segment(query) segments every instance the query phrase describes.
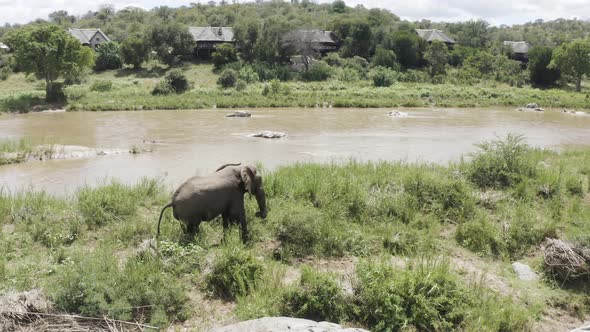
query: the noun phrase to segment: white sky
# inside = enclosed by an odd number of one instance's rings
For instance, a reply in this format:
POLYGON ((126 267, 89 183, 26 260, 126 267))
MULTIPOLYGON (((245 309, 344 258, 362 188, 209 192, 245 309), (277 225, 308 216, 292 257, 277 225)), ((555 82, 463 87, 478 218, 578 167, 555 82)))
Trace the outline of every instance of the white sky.
MULTIPOLYGON (((404 19, 413 21, 423 19, 451 22, 482 18, 494 25, 524 23, 538 19, 551 20, 559 18, 590 20, 590 0, 490 0, 486 1, 470 0, 413 0, 409 1, 393 0, 345 0, 348 6, 353 6, 361 4, 368 8, 378 7, 387 9, 404 19)), ((47 18, 48 14, 54 11, 63 9, 74 15, 82 14, 90 10, 96 10, 102 1, 60 0, 0 0, 0 25, 7 23, 26 23, 37 18, 47 18)), ((207 2, 207 0, 105 0, 104 3, 113 4, 117 10, 129 6, 135 6, 147 9, 162 5, 173 7, 184 5, 188 5, 192 2, 207 2)), ((332 0, 319 0, 324 3, 332 0)))

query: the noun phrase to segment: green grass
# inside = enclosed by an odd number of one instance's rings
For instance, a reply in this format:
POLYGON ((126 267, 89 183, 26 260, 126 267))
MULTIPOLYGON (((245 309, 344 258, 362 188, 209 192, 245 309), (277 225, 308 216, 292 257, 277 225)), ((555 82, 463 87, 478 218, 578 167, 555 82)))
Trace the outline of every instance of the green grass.
MULTIPOLYGON (((471 85, 416 83, 397 83, 389 87, 374 87, 370 81, 344 82, 334 78, 324 82, 302 82, 298 81, 282 82, 275 88, 280 93, 266 93, 272 83, 264 82, 250 84, 244 89, 220 89, 216 83, 218 75, 209 64, 187 64, 179 68, 193 86, 187 93, 155 96, 150 93, 169 69, 156 63, 150 63, 147 67, 137 70, 127 68, 96 73, 89 76, 85 84, 64 88, 68 98, 67 109, 73 111, 131 110, 174 109, 261 107, 312 107, 328 105, 335 107, 426 107, 434 105, 438 107, 520 107, 534 101, 544 107, 588 109, 588 94, 556 89, 543 90, 530 87, 517 88, 492 81, 471 85)), ((43 105, 44 83, 20 74, 14 74, 6 81, 0 82, 0 111, 28 111, 35 105, 43 105)))
POLYGON ((349 162, 338 164, 295 164, 262 173, 270 211, 265 221, 255 218, 256 200, 246 199, 246 209, 252 241, 242 246, 237 225, 224 236, 220 219, 201 225, 201 233, 192 240, 185 239, 179 222, 166 213, 157 252, 145 245, 153 237, 160 209, 169 200, 171 190, 155 180, 144 180, 130 185, 109 181, 96 188, 84 187, 70 197, 59 198, 29 189, 10 194, 0 190, 0 291, 41 288, 62 311, 99 317, 106 316, 173 328, 190 317, 203 317, 201 298, 208 298, 206 306, 229 305, 224 314, 244 319, 284 315, 332 321, 379 331, 409 330, 526 331, 551 311, 565 308, 570 315, 583 315, 590 310, 588 286, 562 284, 543 274, 542 241, 547 237, 564 239, 590 247, 589 153, 588 149, 559 153, 535 149, 518 142, 518 153, 506 154, 513 139, 508 137, 460 163, 446 166, 392 162, 349 162), (528 263, 544 277, 539 282, 523 283, 511 271, 510 264, 518 259, 528 263), (461 260, 483 268, 497 280, 506 280, 502 293, 491 289, 488 281, 458 267, 461 260), (506 168, 505 158, 527 167, 506 168), (565 305, 564 298, 576 303, 565 305))

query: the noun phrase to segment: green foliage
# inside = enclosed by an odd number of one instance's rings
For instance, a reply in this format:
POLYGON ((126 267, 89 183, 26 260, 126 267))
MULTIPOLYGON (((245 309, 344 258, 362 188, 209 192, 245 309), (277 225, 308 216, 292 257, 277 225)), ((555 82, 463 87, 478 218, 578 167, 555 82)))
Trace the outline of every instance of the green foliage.
POLYGON ((60 96, 58 88, 54 88, 54 81, 69 72, 92 66, 94 62, 94 58, 92 49, 82 46, 79 42, 60 27, 51 25, 36 25, 29 26, 16 30, 9 35, 7 41, 15 51, 15 58, 18 65, 21 69, 27 73, 34 73, 37 77, 45 79, 46 83, 46 97, 47 101, 58 101, 60 96))
POLYGON ((309 70, 303 73, 302 72, 302 77, 307 81, 324 81, 328 79, 332 74, 332 68, 326 63, 322 61, 319 61, 314 63, 310 66, 309 70))
POLYGON ((371 66, 376 67, 380 66, 394 69, 399 71, 399 67, 395 53, 393 51, 380 46, 378 46, 373 57, 371 62, 371 66))
POLYGON ((121 50, 119 44, 115 42, 109 42, 100 44, 96 47, 95 70, 100 71, 105 70, 118 69, 123 66, 123 61, 121 57, 121 50))
POLYGON ((217 46, 215 51, 212 55, 212 59, 215 69, 221 69, 225 65, 229 63, 234 62, 238 60, 236 48, 232 44, 226 43, 222 44, 217 46))
POLYGON ((134 257, 128 260, 123 267, 119 267, 115 256, 104 252, 99 252, 82 257, 78 263, 64 265, 59 268, 50 286, 52 298, 58 307, 68 312, 77 313, 85 316, 98 317, 106 316, 124 320, 144 322, 158 326, 164 326, 175 320, 182 320, 187 318, 187 306, 188 298, 182 285, 177 282, 176 278, 167 273, 162 263, 154 259, 141 259, 134 257))
POLYGON ((550 86, 555 84, 559 79, 562 73, 557 69, 548 68, 551 62, 553 50, 548 47, 541 47, 534 47, 529 50, 529 57, 528 68, 530 81, 535 85, 544 86, 550 86))
POLYGON ((260 79, 256 71, 250 65, 246 65, 239 69, 239 75, 238 73, 239 79, 240 79, 249 84, 255 83, 259 81, 260 79))
POLYGON ((141 35, 136 33, 124 39, 121 45, 121 53, 123 61, 126 64, 133 65, 134 68, 139 68, 143 62, 148 60, 150 48, 146 39, 141 35))
POLYGON ((344 13, 346 10, 346 5, 344 1, 340 0, 337 0, 332 3, 332 8, 333 12, 338 13, 344 13))
POLYGON ((459 67, 457 66, 462 66, 465 60, 466 59, 471 56, 477 53, 478 49, 461 45, 455 45, 449 56, 449 62, 452 66, 459 67))
POLYGON ((361 19, 356 18, 354 19, 347 19, 338 22, 334 30, 340 37, 343 41, 343 44, 340 50, 341 55, 346 58, 357 56, 368 58, 372 39, 372 32, 369 24, 361 19))
POLYGON ((102 92, 107 92, 111 90, 113 85, 111 80, 100 80, 98 81, 96 81, 91 85, 90 89, 91 91, 102 92))
POLYGON ((173 93, 179 94, 183 93, 191 89, 190 83, 186 77, 181 70, 175 69, 169 72, 164 79, 157 84, 152 91, 152 95, 167 95, 173 93))
POLYGON ((455 237, 458 243, 472 251, 483 256, 488 255, 499 255, 503 250, 500 228, 496 225, 484 215, 479 215, 478 217, 468 221, 459 225, 456 232, 455 237))
POLYGON ((414 33, 409 31, 399 30, 393 34, 393 41, 394 49, 397 59, 404 68, 413 68, 419 65, 422 59, 420 58, 422 57, 421 52, 423 40, 414 33))
POLYGON ((373 83, 376 87, 388 87, 392 85, 396 82, 398 76, 397 72, 389 68, 383 67, 378 66, 370 70, 369 75, 373 83))
POLYGON ((448 62, 449 54, 447 46, 443 42, 439 41, 433 41, 429 46, 424 54, 424 59, 428 62, 430 75, 432 77, 439 75, 445 74, 446 70, 445 67, 448 62))
POLYGON ((477 186, 483 188, 489 187, 496 188, 504 188, 513 186, 529 178, 534 177, 537 171, 536 166, 537 161, 531 149, 526 145, 522 136, 510 134, 504 139, 498 139, 476 145, 482 150, 474 154, 471 163, 468 164, 467 171, 468 178, 477 186))
POLYGON ((486 47, 489 43, 491 38, 489 26, 489 23, 481 19, 479 20, 469 20, 471 21, 457 23, 449 26, 449 31, 457 37, 456 40, 458 44, 469 47, 480 48, 486 47))
POLYGON ((154 25, 149 31, 147 37, 152 48, 156 53, 160 61, 170 66, 178 64, 182 58, 192 54, 194 46, 194 41, 193 37, 185 26, 177 23, 166 23, 154 25))
POLYGON ((335 280, 335 276, 329 273, 318 272, 309 266, 303 266, 301 273, 301 282, 298 288, 294 288, 286 292, 283 297, 284 305, 283 303, 282 315, 290 317, 296 317, 320 321, 339 322, 346 318, 348 308, 345 307, 345 296, 339 283, 335 280))
POLYGON ((479 51, 466 58, 464 62, 464 68, 473 69, 479 74, 479 77, 492 74, 494 70, 494 57, 491 53, 484 51, 479 51))
POLYGON ((569 43, 565 43, 553 51, 552 59, 549 68, 555 68, 560 70, 562 74, 571 76, 575 79, 577 93, 581 91, 581 82, 584 75, 590 76, 590 57, 587 55, 590 54, 590 41, 579 39, 569 43))
POLYGON ((168 95, 174 92, 168 80, 164 79, 157 83, 153 90, 152 91, 152 95, 168 95))
POLYGON ((125 218, 135 215, 139 198, 136 192, 131 188, 117 182, 113 182, 107 185, 97 188, 84 187, 77 193, 78 203, 78 207, 86 223, 93 226, 100 226, 111 222, 120 221, 125 218))
POLYGON ((354 69, 349 67, 346 67, 341 70, 337 75, 338 80, 345 82, 355 82, 359 80, 360 80, 360 76, 357 70, 354 69))
POLYGON ((238 243, 232 243, 225 247, 216 259, 211 272, 207 277, 206 283, 208 290, 217 296, 227 299, 233 299, 247 294, 255 289, 263 274, 263 266, 251 253, 238 243))
POLYGON ((235 70, 231 69, 227 69, 223 70, 217 81, 217 84, 224 88, 228 88, 233 87, 236 85, 238 78, 238 74, 235 70))

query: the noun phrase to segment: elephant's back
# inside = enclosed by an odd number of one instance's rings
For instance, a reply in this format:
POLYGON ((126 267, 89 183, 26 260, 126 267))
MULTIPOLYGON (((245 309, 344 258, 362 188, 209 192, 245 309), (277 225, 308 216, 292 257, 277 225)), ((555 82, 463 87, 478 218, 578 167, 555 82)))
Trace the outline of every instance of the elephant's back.
POLYGON ((216 194, 220 194, 231 189, 228 183, 221 178, 213 176, 201 177, 196 176, 191 178, 186 181, 178 188, 174 194, 174 201, 177 202, 188 200, 194 201, 197 200, 216 196, 216 194))

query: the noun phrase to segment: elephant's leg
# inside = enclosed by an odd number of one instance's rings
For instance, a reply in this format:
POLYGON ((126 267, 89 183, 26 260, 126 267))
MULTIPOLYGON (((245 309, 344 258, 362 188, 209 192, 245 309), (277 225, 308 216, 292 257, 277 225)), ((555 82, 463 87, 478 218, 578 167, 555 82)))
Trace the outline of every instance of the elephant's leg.
POLYGON ((190 235, 193 236, 199 232, 199 228, 201 220, 200 218, 193 218, 195 219, 191 219, 188 223, 188 228, 187 230, 190 235))
POLYGON ((230 218, 229 213, 224 213, 222 214, 223 226, 224 234, 226 233, 229 228, 230 221, 229 218, 230 218))
POLYGON ((243 195, 240 199, 236 200, 233 205, 231 211, 231 215, 232 219, 240 223, 241 229, 241 233, 243 242, 246 243, 248 240, 248 235, 246 217, 245 209, 243 199, 243 195))

